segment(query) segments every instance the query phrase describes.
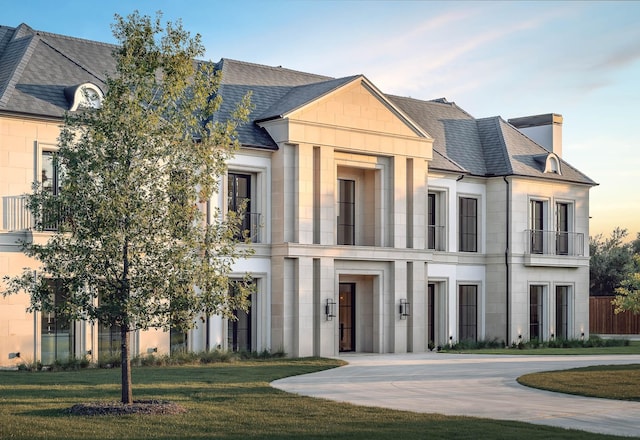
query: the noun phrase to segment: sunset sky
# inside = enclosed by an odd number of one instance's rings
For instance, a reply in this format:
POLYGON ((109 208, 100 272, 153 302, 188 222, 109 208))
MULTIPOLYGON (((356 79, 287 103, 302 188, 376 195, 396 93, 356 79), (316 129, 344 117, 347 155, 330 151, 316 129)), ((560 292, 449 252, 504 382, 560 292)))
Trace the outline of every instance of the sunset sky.
POLYGON ((640 137, 635 133, 640 123, 640 2, 590 1, 542 2, 336 1, 269 0, 257 1, 127 1, 95 2, 90 0, 53 2, 25 0, 3 4, 0 24, 13 27, 24 23, 37 30, 114 43, 110 27, 115 13, 126 16, 135 9, 150 16, 161 10, 165 21, 182 20, 185 30, 201 34, 209 60, 217 61, 222 57, 339 77, 362 73, 384 92, 421 99, 448 98, 477 118, 500 115, 505 119, 545 113, 563 114, 563 158, 600 184, 591 190, 591 235, 608 234, 617 226, 628 229, 632 239, 640 230, 640 137))

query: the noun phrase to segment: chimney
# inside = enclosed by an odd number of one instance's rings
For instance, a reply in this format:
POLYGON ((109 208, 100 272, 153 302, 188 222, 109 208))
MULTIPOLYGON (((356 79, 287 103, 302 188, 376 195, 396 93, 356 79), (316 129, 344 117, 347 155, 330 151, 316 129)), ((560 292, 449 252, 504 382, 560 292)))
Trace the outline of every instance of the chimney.
POLYGON ((508 119, 508 122, 531 139, 549 151, 555 153, 558 157, 562 157, 562 129, 563 119, 562 115, 552 113, 546 114, 508 119))

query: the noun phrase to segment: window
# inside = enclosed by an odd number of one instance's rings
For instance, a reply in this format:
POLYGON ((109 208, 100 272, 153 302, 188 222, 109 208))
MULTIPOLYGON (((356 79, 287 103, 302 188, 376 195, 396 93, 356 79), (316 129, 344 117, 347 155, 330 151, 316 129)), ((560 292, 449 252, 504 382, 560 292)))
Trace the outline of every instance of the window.
POLYGON ((41 156, 41 182, 43 190, 44 190, 52 195, 59 195, 61 190, 61 177, 58 166, 54 159, 54 152, 43 150, 41 156))
POLYGON ((436 339, 435 332, 435 284, 429 283, 428 286, 428 306, 427 317, 428 321, 427 332, 427 340, 429 344, 435 344, 436 339))
POLYGON ((542 254, 544 251, 544 202, 537 200, 531 200, 531 241, 530 245, 531 253, 538 254, 542 254))
POLYGON ((569 203, 556 203, 556 254, 559 255, 569 255, 569 203))
POLYGON ((121 353, 121 326, 117 325, 108 326, 102 323, 100 323, 98 327, 98 357, 101 361, 104 360, 114 358, 119 358, 121 353))
POLYGON ((253 232, 257 230, 257 222, 252 223, 251 200, 251 175, 247 174, 228 173, 228 211, 241 213, 242 217, 236 237, 239 240, 244 241, 246 237, 252 238, 253 232))
POLYGON ((543 296, 544 286, 540 285, 532 285, 530 288, 530 300, 529 323, 529 334, 530 340, 534 340, 543 341, 543 296))
POLYGON ((559 339, 568 339, 568 335, 569 299, 569 286, 556 286, 556 309, 555 313, 556 325, 556 337, 559 339))
POLYGON ((478 226, 477 199, 473 198, 460 198, 459 203, 459 250, 462 252, 477 252, 478 248, 477 244, 478 226))
POLYGON ((477 285, 459 285, 459 311, 458 315, 459 325, 459 341, 477 341, 478 304, 477 285))
POLYGON ((338 245, 355 245, 355 180, 338 179, 338 194, 337 241, 338 245))
MULTIPOLYGON (((234 319, 229 319, 227 325, 227 346, 229 350, 236 352, 241 351, 248 352, 252 352, 252 320, 251 315, 253 307, 252 301, 250 301, 248 310, 246 312, 243 310, 233 310, 234 319)), ((239 281, 232 280, 229 284, 230 295, 236 295, 239 281)))
POLYGON ((61 280, 50 280, 46 280, 47 287, 50 292, 50 299, 53 310, 47 311, 43 311, 41 315, 41 362, 45 365, 50 365, 57 361, 64 361, 75 357, 75 336, 73 322, 59 314, 58 310, 62 308, 67 299, 68 294, 61 280))
POLYGON ((171 327, 170 330, 170 355, 185 353, 188 351, 188 337, 187 333, 179 329, 171 327))

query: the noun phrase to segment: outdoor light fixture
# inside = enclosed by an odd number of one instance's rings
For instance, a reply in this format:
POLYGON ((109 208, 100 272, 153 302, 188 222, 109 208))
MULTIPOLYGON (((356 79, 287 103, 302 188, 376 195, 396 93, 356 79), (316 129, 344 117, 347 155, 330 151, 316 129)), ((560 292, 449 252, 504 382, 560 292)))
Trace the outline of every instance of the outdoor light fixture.
POLYGON ((9 359, 20 358, 20 352, 12 352, 14 353, 9 353, 8 357, 9 359))
POLYGON ((406 319, 411 314, 410 303, 405 299, 400 299, 399 310, 400 315, 400 319, 406 319))
POLYGON ((581 340, 584 340, 584 337, 585 335, 583 331, 581 334, 581 340))
POLYGON ((336 304, 334 300, 329 298, 326 301, 325 309, 325 313, 327 321, 331 321, 335 316, 336 318, 336 312, 335 308, 336 304))
POLYGON ((151 347, 147 349, 147 352, 148 354, 157 353, 158 350, 157 347, 151 347))

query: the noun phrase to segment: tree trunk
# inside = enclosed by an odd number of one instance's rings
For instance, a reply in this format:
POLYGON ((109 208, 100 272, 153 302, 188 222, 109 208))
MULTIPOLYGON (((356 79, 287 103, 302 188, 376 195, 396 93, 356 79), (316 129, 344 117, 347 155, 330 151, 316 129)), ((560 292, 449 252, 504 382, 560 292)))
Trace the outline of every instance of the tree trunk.
POLYGON ((121 401, 124 404, 129 405, 133 403, 132 390, 131 368, 129 338, 129 330, 127 325, 123 325, 121 328, 121 392, 122 390, 121 401))

